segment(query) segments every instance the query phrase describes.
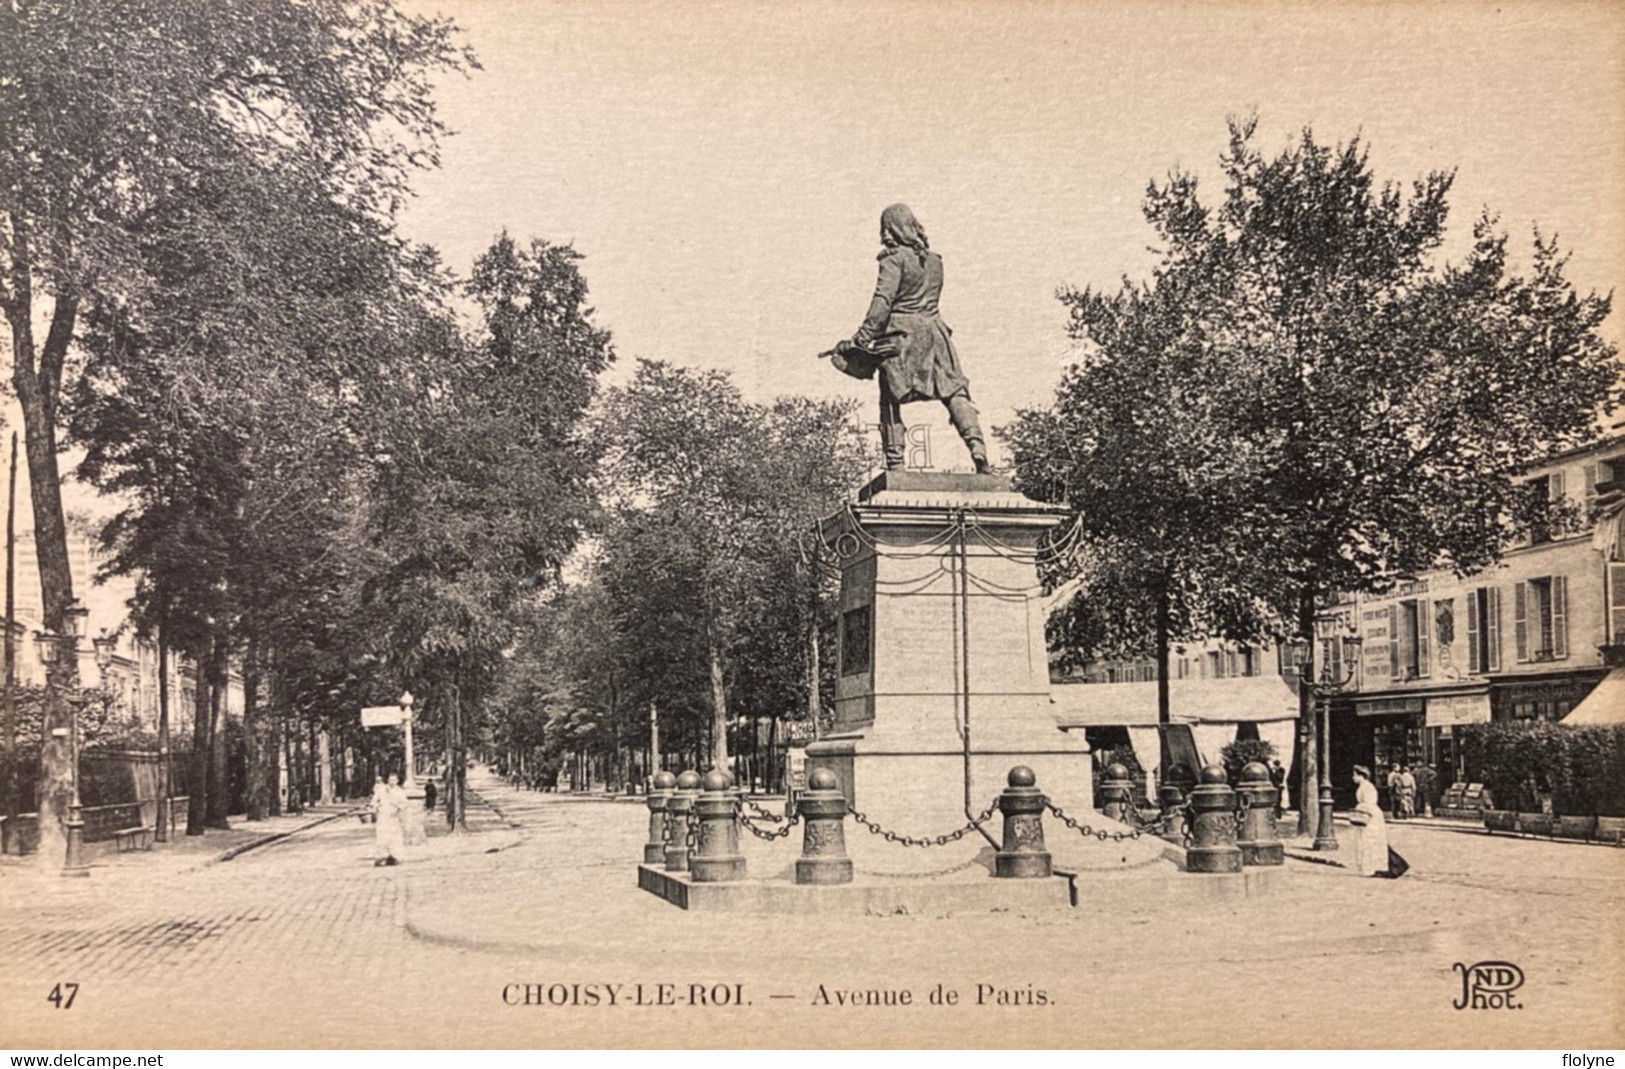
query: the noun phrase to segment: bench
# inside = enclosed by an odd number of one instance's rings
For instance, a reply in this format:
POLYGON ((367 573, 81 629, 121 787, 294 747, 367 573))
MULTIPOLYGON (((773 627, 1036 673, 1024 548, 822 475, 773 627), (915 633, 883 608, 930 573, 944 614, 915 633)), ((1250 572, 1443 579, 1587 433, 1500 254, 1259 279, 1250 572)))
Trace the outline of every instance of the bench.
POLYGON ((121 852, 137 849, 150 850, 152 839, 153 829, 145 826, 136 826, 113 831, 112 836, 115 841, 117 850, 121 852))

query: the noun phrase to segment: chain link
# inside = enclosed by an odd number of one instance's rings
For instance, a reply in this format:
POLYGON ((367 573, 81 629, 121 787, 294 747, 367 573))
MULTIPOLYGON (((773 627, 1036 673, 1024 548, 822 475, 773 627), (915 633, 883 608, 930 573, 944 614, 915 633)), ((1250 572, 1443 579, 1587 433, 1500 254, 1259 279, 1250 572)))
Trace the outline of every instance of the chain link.
POLYGON ((1087 838, 1092 837, 1103 842, 1108 840, 1117 841, 1141 838, 1141 829, 1132 829, 1128 832, 1101 830, 1095 830, 1090 825, 1078 822, 1069 816, 1058 806, 1046 800, 1046 808, 1050 811, 1068 827, 1087 838))
POLYGON ((957 841, 987 822, 998 809, 997 798, 986 810, 963 826, 951 832, 933 837, 913 837, 893 832, 872 821, 864 814, 848 805, 848 810, 857 823, 865 827, 873 834, 880 835, 885 841, 899 844, 906 847, 917 847, 926 848, 945 845, 957 841))
MULTIPOLYGON (((747 798, 741 798, 741 802, 744 807, 752 811, 758 818, 766 820, 775 825, 784 823, 788 818, 782 815, 776 814, 747 798)), ((742 812, 741 819, 745 818, 742 812)))
POLYGON ((799 814, 789 818, 778 818, 784 826, 773 831, 758 828, 752 820, 742 811, 735 811, 739 821, 753 836, 766 841, 772 841, 789 836, 801 819, 799 814))

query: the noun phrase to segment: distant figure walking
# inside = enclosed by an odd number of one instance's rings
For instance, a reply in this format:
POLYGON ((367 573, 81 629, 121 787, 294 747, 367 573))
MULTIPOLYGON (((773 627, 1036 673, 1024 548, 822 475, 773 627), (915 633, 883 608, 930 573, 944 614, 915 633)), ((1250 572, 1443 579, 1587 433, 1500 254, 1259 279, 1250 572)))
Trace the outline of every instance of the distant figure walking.
POLYGON ((835 367, 854 378, 871 379, 879 372, 881 437, 887 470, 902 470, 906 467, 905 432, 900 406, 916 401, 939 400, 947 407, 950 420, 966 444, 978 473, 989 472, 987 454, 977 412, 948 327, 939 314, 938 304, 943 284, 942 258, 930 249, 925 231, 906 204, 893 204, 883 211, 880 222, 879 275, 869 309, 857 333, 819 356, 829 356, 835 367))
POLYGON ((406 793, 399 785, 398 778, 392 773, 387 779, 381 775, 374 789, 371 806, 376 821, 375 828, 376 841, 383 855, 374 861, 377 866, 397 866, 404 844, 404 828, 402 816, 407 803, 406 793))
POLYGON ((434 780, 431 778, 425 781, 425 798, 424 809, 431 811, 434 809, 438 791, 437 786, 434 780))
POLYGON ((1395 804, 1397 813, 1401 819, 1410 819, 1416 815, 1416 778, 1407 766, 1401 766, 1398 781, 1398 799, 1395 804))

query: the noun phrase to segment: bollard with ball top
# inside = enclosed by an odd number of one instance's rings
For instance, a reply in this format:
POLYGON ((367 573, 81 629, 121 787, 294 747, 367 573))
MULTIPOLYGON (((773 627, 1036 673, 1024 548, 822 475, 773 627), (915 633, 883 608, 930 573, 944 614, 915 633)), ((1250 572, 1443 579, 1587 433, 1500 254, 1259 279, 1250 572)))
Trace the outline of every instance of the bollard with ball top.
POLYGON ((1240 805, 1244 807, 1238 844, 1245 865, 1262 866, 1284 865, 1284 845, 1278 838, 1275 816, 1277 790, 1271 781, 1268 767, 1258 762, 1249 762, 1241 771, 1237 792, 1240 805))
POLYGON ((699 775, 691 770, 686 770, 677 776, 674 791, 667 803, 667 834, 664 850, 665 871, 687 871, 689 862, 689 836, 694 804, 698 795, 701 781, 699 775))
POLYGON ((693 803, 697 827, 695 851, 688 863, 691 876, 695 883, 721 882, 744 879, 746 872, 746 858, 739 853, 738 801, 726 773, 714 769, 703 778, 703 791, 693 803))
POLYGON ((671 772, 662 771, 655 774, 646 801, 649 814, 649 838, 644 847, 644 863, 652 865, 665 863, 666 807, 676 785, 676 778, 671 772))
POLYGON ((1132 795, 1132 784, 1130 774, 1126 766, 1120 763, 1113 763, 1106 768, 1103 775, 1101 790, 1103 816, 1119 821, 1125 821, 1132 795))
POLYGON ((1184 792, 1177 783, 1165 782, 1158 787, 1158 800, 1163 826, 1161 837, 1169 842, 1182 843, 1184 839, 1185 818, 1184 813, 1184 792))
POLYGON ((1189 804, 1192 842, 1187 851, 1186 870, 1191 872, 1214 873, 1236 873, 1242 870, 1242 852, 1236 844, 1236 794, 1228 785, 1224 768, 1211 764, 1202 770, 1199 784, 1190 791, 1189 804))
POLYGON ((1045 847, 1042 823, 1042 814, 1048 799, 1037 789, 1035 773, 1027 766, 1015 766, 1008 773, 1007 786, 998 799, 998 806, 1004 816, 1002 846, 995 856, 995 876, 1002 878, 1025 878, 1048 877, 1052 875, 1051 858, 1045 847))
POLYGON ((795 865, 795 882, 799 885, 833 885, 853 882, 853 865, 845 850, 844 821, 847 811, 847 802, 835 773, 828 768, 818 767, 809 772, 806 790, 798 797, 797 812, 804 825, 803 850, 795 865))

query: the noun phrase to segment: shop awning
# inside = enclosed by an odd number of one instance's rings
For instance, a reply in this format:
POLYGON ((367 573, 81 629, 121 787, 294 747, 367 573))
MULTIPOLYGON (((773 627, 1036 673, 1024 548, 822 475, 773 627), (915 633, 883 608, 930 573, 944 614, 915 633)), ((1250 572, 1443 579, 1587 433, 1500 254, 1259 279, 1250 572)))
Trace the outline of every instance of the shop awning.
POLYGON ((1588 696, 1562 719, 1561 723, 1576 725, 1625 723, 1625 668, 1614 668, 1597 684, 1588 696))
MULTIPOLYGON (((1175 680, 1170 682, 1170 712, 1172 721, 1183 724, 1261 722, 1295 719, 1298 715, 1297 691, 1276 675, 1213 680, 1175 680)), ((1051 698, 1058 726, 1064 728, 1155 725, 1157 721, 1157 683, 1153 682, 1053 684, 1051 698)))

